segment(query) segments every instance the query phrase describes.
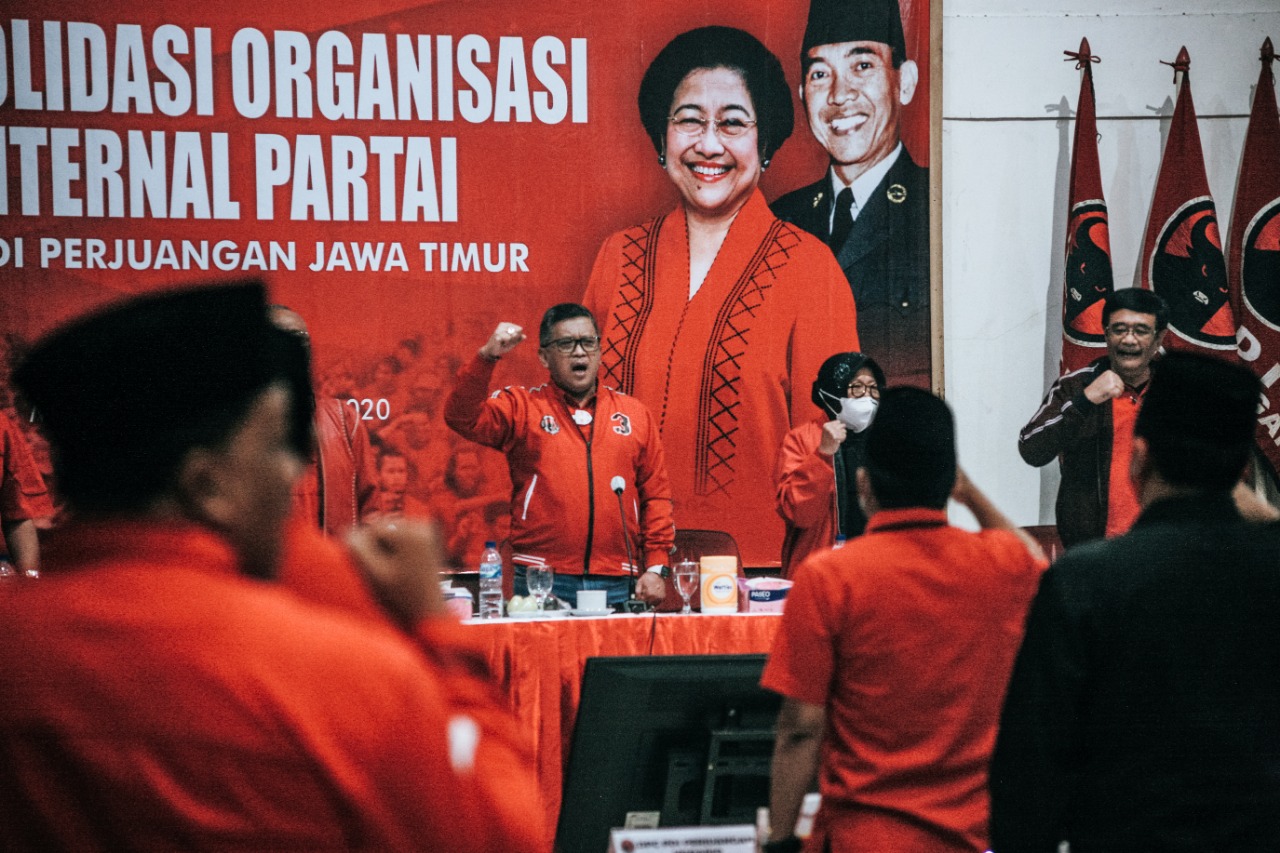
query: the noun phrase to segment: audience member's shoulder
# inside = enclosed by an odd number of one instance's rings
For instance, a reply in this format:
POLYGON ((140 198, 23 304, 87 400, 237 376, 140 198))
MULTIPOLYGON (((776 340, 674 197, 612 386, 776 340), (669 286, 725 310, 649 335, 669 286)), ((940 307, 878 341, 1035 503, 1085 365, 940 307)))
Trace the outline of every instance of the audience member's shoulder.
POLYGON ((830 578, 845 575, 856 570, 857 558, 856 553, 857 549, 852 546, 860 540, 855 539, 839 549, 829 549, 812 552, 791 572, 791 580, 795 583, 827 583, 830 578))
POLYGON ((387 622, 387 616, 377 604, 349 553, 334 541, 324 536, 300 518, 293 518, 287 530, 284 552, 277 581, 279 585, 291 591, 301 599, 381 624, 387 622))
POLYGON ((1169 564, 1166 558, 1167 547, 1172 547, 1172 540, 1165 538, 1160 530, 1147 527, 1141 536, 1126 535, 1110 539, 1099 539, 1072 546, 1050 566, 1050 570, 1057 585, 1076 596, 1098 596, 1100 600, 1118 602, 1152 584, 1160 584, 1169 564))
POLYGON ((409 689, 427 673, 424 658, 414 639, 388 622, 378 623, 330 607, 290 597, 289 617, 281 622, 278 633, 278 660, 284 660, 304 680, 308 671, 318 678, 341 679, 354 690, 382 690, 388 693, 409 689))
POLYGON ((1007 563, 1019 565, 1034 570, 1038 573, 1048 567, 1048 559, 1032 552, 1024 538, 1015 530, 991 528, 971 532, 963 531, 966 535, 977 537, 982 540, 987 548, 991 550, 1007 563))
POLYGON ((1114 563, 1117 557, 1115 553, 1118 540, 1099 539, 1074 545, 1067 549, 1051 564, 1056 574, 1085 578, 1099 572, 1101 568, 1114 563))
POLYGON ((1280 551, 1280 520, 1262 522, 1245 522, 1248 535, 1256 535, 1259 542, 1264 543, 1262 547, 1280 551))

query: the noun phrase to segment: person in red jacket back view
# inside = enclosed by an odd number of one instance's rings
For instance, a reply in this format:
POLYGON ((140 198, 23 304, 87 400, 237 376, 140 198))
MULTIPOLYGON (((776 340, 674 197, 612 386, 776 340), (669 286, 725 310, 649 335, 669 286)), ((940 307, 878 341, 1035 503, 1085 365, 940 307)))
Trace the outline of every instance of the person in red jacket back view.
POLYGON ((662 573, 674 543, 671 491, 657 422, 642 402, 598 383, 600 340, 598 325, 589 310, 576 303, 561 303, 545 312, 539 330, 539 361, 548 369, 550 382, 535 387, 511 386, 488 393, 496 362, 526 339, 522 326, 501 322, 473 359, 459 373, 445 407, 445 422, 463 437, 505 452, 512 482, 510 541, 517 594, 526 594, 526 567, 547 566, 555 571, 553 594, 572 602, 578 590, 605 589, 611 606, 628 598, 630 575, 637 572, 636 596, 649 602, 661 602, 665 591, 662 573), (620 514, 615 493, 620 486, 624 511, 620 514), (644 563, 633 567, 627 550, 644 563))

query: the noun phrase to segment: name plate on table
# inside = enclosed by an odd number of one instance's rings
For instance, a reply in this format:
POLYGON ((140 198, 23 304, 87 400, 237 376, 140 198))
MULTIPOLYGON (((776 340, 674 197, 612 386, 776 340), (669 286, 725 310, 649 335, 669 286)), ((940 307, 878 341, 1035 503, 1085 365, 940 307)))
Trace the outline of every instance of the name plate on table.
POLYGON ((694 853, 757 853, 756 828, 748 824, 737 825, 678 827, 655 829, 616 829, 611 832, 608 853, 694 853))

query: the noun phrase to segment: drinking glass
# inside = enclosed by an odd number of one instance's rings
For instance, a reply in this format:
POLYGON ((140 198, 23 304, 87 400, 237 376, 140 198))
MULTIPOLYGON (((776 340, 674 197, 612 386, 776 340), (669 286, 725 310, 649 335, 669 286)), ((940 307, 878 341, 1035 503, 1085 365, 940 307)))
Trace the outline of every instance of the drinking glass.
POLYGON ((534 595, 537 605, 537 610, 542 611, 545 605, 545 601, 553 586, 553 573, 551 569, 546 567, 528 567, 526 571, 526 581, 529 591, 534 595))
POLYGON ((675 576, 677 589, 683 600, 684 605, 681 614, 688 615, 692 613, 690 599, 697 587, 699 581, 700 569, 699 563, 692 561, 683 561, 676 565, 675 576))

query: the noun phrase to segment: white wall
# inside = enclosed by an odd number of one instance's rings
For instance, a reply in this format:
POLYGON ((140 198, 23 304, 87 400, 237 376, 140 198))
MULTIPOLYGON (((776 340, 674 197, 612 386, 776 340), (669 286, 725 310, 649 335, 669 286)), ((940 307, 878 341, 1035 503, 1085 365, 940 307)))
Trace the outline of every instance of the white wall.
POLYGON ((1212 11, 1180 11, 1188 5, 1140 0, 1056 0, 1052 4, 1006 0, 943 0, 943 258, 946 397, 956 412, 961 463, 1018 524, 1052 523, 1058 465, 1035 470, 1021 461, 1016 448, 1017 431, 1034 412, 1057 371, 1060 341, 1062 259, 1070 149, 1080 74, 1062 52, 1077 49, 1082 36, 1102 62, 1094 65, 1102 180, 1108 206, 1116 288, 1138 283, 1138 257, 1175 93, 1171 62, 1184 44, 1191 57, 1190 76, 1210 184, 1225 239, 1247 119, 1260 66, 1259 49, 1266 35, 1280 47, 1280 0, 1220 0, 1212 11))

